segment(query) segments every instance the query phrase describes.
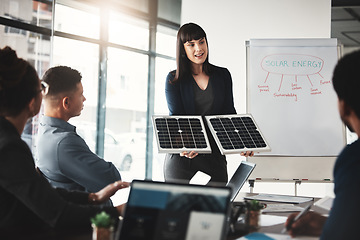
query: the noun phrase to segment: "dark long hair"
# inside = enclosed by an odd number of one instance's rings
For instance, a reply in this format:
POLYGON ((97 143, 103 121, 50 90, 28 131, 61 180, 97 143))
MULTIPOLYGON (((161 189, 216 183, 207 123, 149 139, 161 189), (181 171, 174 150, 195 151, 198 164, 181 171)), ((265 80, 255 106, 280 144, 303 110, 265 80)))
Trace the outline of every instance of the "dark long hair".
POLYGON ((8 46, 0 50, 0 116, 9 116, 13 117, 18 115, 37 94, 39 94, 39 78, 36 71, 28 62, 21 58, 18 58, 16 52, 8 46))
MULTIPOLYGON (((192 73, 191 70, 191 63, 186 54, 184 47, 184 45, 187 41, 196 40, 203 38, 206 40, 207 47, 208 47, 208 43, 205 31, 198 25, 194 23, 188 23, 181 26, 179 30, 177 35, 176 58, 177 70, 176 68, 175 77, 173 81, 174 82, 179 80, 183 77, 192 73)), ((209 76, 212 70, 212 66, 209 62, 209 49, 208 54, 203 65, 203 71, 209 76)))

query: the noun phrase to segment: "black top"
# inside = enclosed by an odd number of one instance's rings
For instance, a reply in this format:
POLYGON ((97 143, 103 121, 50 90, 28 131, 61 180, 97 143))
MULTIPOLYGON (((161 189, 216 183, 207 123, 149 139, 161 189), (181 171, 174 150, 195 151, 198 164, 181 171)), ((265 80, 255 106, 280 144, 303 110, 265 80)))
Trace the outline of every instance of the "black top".
POLYGON ((210 77, 209 80, 207 87, 203 91, 197 84, 195 79, 193 83, 194 87, 194 96, 195 110, 197 115, 200 115, 205 116, 210 114, 212 110, 212 107, 214 99, 212 86, 211 81, 210 77))
POLYGON ((53 189, 45 179, 36 172, 34 161, 32 154, 26 143, 22 141, 19 134, 14 126, 4 118, 0 116, 0 232, 10 231, 15 229, 30 230, 33 232, 41 232, 64 228, 68 229, 85 227, 90 228, 90 218, 100 211, 104 210, 115 218, 119 215, 115 207, 101 207, 88 205, 88 193, 67 191, 63 189, 53 189))

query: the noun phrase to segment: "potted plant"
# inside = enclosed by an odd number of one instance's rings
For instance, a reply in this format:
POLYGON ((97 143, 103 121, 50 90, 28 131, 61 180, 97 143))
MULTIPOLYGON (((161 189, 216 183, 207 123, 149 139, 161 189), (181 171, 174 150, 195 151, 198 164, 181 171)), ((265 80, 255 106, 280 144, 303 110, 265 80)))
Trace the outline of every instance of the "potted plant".
POLYGON ((248 202, 246 202, 247 213, 246 214, 246 222, 247 226, 251 229, 255 229, 259 228, 260 221, 261 211, 265 206, 265 204, 263 204, 256 200, 252 200, 248 202))
POLYGON ((110 216, 110 215, 103 211, 99 213, 95 215, 96 216, 90 219, 92 224, 93 230, 93 237, 92 235, 93 240, 113 240, 114 236, 114 221, 110 216))

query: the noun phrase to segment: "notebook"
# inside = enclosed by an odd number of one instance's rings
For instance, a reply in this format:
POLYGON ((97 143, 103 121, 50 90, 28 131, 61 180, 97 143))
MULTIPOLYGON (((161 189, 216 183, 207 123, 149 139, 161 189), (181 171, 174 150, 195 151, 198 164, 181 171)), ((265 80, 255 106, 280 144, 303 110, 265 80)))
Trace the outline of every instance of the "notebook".
POLYGON ((160 182, 141 180, 134 180, 131 185, 130 193, 126 207, 124 217, 120 222, 116 240, 191 240, 199 239, 218 240, 225 239, 228 224, 227 224, 230 207, 231 188, 226 187, 195 185, 176 183, 160 182))
POLYGON ((233 202, 246 181, 247 181, 250 175, 254 169, 256 165, 257 164, 249 162, 243 161, 242 161, 230 180, 227 185, 228 186, 233 189, 232 190, 231 201, 233 202))

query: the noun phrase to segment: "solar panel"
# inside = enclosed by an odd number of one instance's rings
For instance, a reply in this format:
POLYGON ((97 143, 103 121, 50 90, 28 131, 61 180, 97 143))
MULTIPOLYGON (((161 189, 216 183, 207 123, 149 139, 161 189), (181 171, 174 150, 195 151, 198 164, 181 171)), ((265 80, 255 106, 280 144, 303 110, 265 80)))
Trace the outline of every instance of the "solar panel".
POLYGON ((222 154, 237 153, 248 151, 270 151, 270 148, 252 117, 252 115, 248 114, 243 114, 241 115, 227 115, 209 116, 205 116, 210 130, 222 154))
POLYGON ((184 151, 195 151, 199 153, 211 153, 211 150, 207 136, 201 116, 153 116, 152 119, 158 147, 159 153, 180 153, 184 151))

